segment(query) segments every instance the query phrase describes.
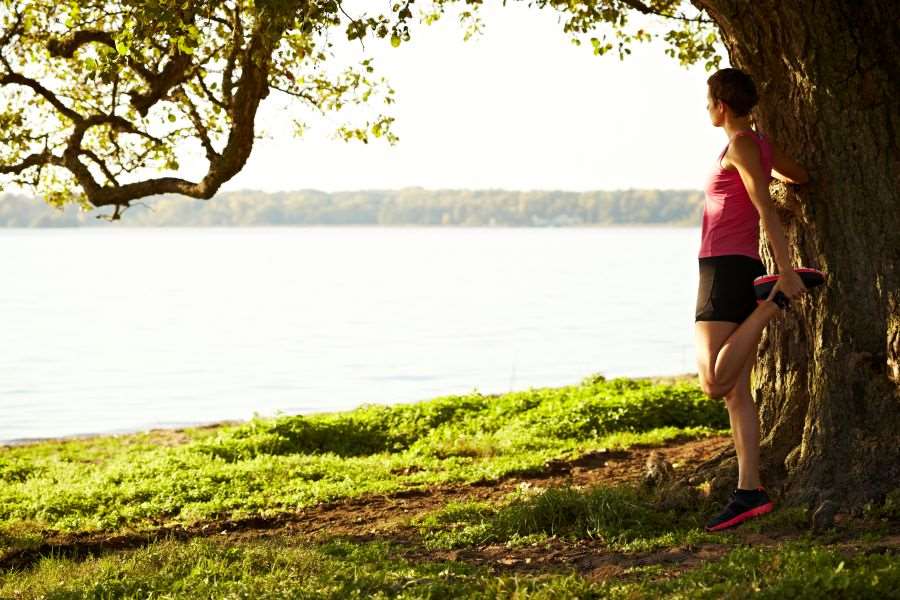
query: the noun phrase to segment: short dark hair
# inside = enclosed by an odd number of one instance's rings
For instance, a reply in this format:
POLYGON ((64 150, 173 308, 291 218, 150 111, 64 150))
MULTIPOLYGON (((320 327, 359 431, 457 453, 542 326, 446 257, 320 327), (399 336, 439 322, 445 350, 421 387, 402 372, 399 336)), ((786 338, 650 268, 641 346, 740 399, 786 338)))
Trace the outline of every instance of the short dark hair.
POLYGON ((709 77, 707 81, 711 95, 714 99, 719 100, 727 104, 737 116, 746 116, 759 100, 755 84, 750 76, 739 69, 733 68, 725 68, 717 71, 709 77))

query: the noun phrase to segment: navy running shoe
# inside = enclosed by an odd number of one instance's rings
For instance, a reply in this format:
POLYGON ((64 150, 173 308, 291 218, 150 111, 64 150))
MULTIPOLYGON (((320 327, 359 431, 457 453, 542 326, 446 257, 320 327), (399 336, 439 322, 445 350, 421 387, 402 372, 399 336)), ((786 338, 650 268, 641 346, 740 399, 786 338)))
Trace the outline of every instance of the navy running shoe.
POLYGON ((709 532, 714 532, 734 527, 747 520, 773 511, 774 505, 763 488, 759 487, 755 490, 747 490, 735 489, 732 493, 729 501, 723 511, 708 522, 705 529, 709 532))
MULTIPOLYGON (((769 295, 780 276, 778 273, 771 275, 766 275, 755 278, 753 282, 757 303, 763 302, 769 295)), ((824 283, 825 279, 825 274, 815 269, 802 267, 793 269, 800 277, 807 289, 816 287, 824 283)), ((782 309, 786 308, 790 303, 789 299, 780 291, 771 299, 782 309)))

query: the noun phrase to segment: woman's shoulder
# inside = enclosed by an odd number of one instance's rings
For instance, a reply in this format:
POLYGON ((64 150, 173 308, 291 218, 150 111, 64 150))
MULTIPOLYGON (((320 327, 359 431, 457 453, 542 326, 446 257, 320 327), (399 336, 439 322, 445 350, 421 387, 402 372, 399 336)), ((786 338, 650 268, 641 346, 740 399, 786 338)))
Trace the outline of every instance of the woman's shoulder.
POLYGON ((763 141, 761 135, 754 131, 739 131, 732 137, 729 145, 731 150, 732 149, 739 152, 743 151, 745 152, 759 146, 763 141))
MULTIPOLYGON (((747 152, 752 151, 755 147, 759 148, 764 153, 768 154, 771 149, 771 142, 765 134, 756 130, 743 130, 734 134, 730 140, 726 150, 730 151, 733 149, 739 151, 747 152)), ((733 152, 728 153, 733 155, 733 152)))
POLYGON ((756 160, 767 161, 770 150, 767 146, 767 141, 758 133, 754 131, 743 131, 735 134, 732 139, 726 155, 730 162, 745 162, 749 160, 756 160))

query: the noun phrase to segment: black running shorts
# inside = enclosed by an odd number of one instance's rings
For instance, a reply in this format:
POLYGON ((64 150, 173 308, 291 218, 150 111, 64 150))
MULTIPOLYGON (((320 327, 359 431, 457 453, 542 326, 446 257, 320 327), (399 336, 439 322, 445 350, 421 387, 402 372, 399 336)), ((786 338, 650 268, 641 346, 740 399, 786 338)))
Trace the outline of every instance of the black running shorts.
POLYGON ((744 255, 721 255, 717 256, 699 258, 699 282, 696 306, 695 321, 726 321, 741 323, 754 311, 757 305, 753 284, 755 278, 766 274, 765 266, 760 260, 744 255))

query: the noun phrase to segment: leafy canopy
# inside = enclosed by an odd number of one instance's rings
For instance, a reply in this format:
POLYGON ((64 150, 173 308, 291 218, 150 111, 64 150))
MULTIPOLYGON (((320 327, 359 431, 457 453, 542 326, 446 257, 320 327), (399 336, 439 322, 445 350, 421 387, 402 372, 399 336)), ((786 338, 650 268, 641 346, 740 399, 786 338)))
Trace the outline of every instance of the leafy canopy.
MULTIPOLYGON (((255 118, 260 102, 274 90, 325 114, 355 105, 367 107, 375 113, 361 122, 340 124, 336 134, 347 141, 381 138, 395 144, 394 117, 379 111, 392 103, 394 91, 384 79, 377 77, 371 57, 346 68, 336 68, 335 33, 363 43, 383 40, 396 47, 409 40, 412 22, 433 23, 455 7, 467 37, 481 31, 480 0, 432 0, 414 16, 413 0, 398 1, 382 11, 360 12, 337 0, 237 0, 192 2, 188 0, 0 0, 0 189, 10 184, 30 188, 54 206, 76 201, 86 207, 114 206, 113 220, 135 200, 155 194, 172 193, 207 199, 244 167, 253 147, 255 118), (208 162, 206 173, 196 182, 165 173, 179 170, 174 149, 185 141, 201 146, 208 162)), ((685 15, 680 0, 530 0, 527 5, 558 12, 575 44, 589 43, 596 56, 616 49, 621 59, 631 52, 630 45, 662 35, 668 44, 667 53, 686 65, 704 60, 708 70, 718 64, 715 28, 702 14, 685 15), (629 15, 634 12, 662 16, 670 26, 660 35, 630 25, 629 15)), ((303 132, 303 123, 295 122, 297 135, 303 132)))

